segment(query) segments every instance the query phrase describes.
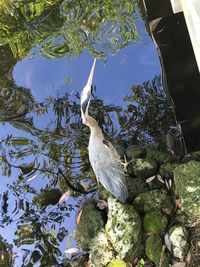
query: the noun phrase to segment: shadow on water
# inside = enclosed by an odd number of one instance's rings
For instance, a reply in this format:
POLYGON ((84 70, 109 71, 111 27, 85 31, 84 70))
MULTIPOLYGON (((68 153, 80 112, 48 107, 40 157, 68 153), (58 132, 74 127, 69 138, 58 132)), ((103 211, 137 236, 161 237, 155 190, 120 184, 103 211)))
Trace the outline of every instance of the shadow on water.
MULTIPOLYGON (((134 1, 119 1, 118 5, 113 1, 99 1, 94 5, 92 1, 41 1, 34 2, 26 1, 18 1, 13 4, 11 0, 0 3, 0 44, 0 117, 2 132, 0 143, 0 150, 1 180, 3 185, 0 191, 1 207, 0 226, 3 230, 0 239, 1 266, 11 266, 15 262, 25 266, 65 266, 65 259, 63 253, 70 238, 68 231, 71 227, 67 224, 74 224, 69 218, 72 213, 78 209, 83 198, 95 196, 96 182, 89 163, 87 151, 88 138, 89 134, 88 129, 82 125, 80 118, 79 93, 72 97, 68 92, 61 96, 54 97, 47 95, 43 101, 39 102, 35 99, 30 89, 16 85, 12 75, 15 64, 27 56, 34 56, 34 49, 39 46, 41 55, 49 59, 57 59, 64 56, 71 58, 81 54, 86 48, 93 56, 106 58, 106 55, 116 53, 133 41, 138 39, 135 21, 139 19, 135 13, 134 1), (62 201, 58 204, 64 192, 71 197, 69 202, 62 201), (46 126, 42 129, 37 126, 39 120, 44 120, 46 126)), ((98 121, 108 139, 115 140, 116 144, 123 151, 128 145, 140 145, 155 144, 163 149, 171 151, 177 155, 182 153, 179 141, 179 130, 175 127, 174 110, 163 89, 160 76, 156 75, 151 81, 145 81, 139 85, 132 85, 128 95, 124 96, 126 107, 115 105, 105 105, 102 100, 95 98, 91 104, 91 113, 98 121)))

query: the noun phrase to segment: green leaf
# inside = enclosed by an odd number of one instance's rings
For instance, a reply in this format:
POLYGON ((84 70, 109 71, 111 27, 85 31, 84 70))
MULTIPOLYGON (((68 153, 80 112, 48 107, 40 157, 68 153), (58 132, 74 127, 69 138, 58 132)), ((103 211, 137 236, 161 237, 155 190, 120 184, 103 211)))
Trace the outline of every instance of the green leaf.
POLYGON ((113 260, 106 266, 109 267, 126 267, 126 263, 122 260, 118 259, 114 260, 113 260))

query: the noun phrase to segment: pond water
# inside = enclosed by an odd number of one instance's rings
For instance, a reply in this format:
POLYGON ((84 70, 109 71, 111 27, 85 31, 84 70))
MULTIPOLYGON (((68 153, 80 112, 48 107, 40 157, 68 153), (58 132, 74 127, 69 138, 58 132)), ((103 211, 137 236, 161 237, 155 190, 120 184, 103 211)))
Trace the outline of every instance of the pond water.
POLYGON ((87 148, 89 131, 81 122, 80 116, 79 95, 86 82, 94 57, 97 57, 94 81, 95 89, 90 112, 97 119, 107 138, 124 147, 133 144, 142 145, 154 143, 166 148, 166 137, 174 123, 172 106, 166 96, 162 86, 160 63, 154 44, 146 32, 144 23, 133 0, 121 1, 113 8, 115 1, 98 1, 94 4, 90 1, 24 1, 1 1, 0 6, 0 54, 0 121, 1 125, 0 138, 0 175, 1 180, 0 197, 1 204, 0 227, 0 246, 7 266, 31 266, 63 266, 66 257, 65 250, 76 245, 72 235, 75 225, 75 218, 83 200, 96 193, 82 194, 71 190, 68 183, 83 191, 95 187, 95 178, 88 160, 87 148), (57 203, 64 192, 69 196, 61 204, 57 203))

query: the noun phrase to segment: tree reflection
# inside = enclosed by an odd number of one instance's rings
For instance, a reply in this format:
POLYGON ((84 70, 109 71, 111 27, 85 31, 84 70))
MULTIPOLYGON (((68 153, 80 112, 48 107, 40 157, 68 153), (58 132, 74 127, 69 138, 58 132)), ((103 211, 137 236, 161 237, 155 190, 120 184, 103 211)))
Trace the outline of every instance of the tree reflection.
MULTIPOLYGON (((15 233, 15 245, 22 248, 24 252, 23 266, 31 266, 37 262, 42 266, 59 266, 63 258, 60 249, 60 245, 67 235, 65 221, 74 207, 67 202, 58 204, 60 198, 64 192, 69 191, 72 197, 92 195, 96 187, 96 180, 89 164, 87 149, 89 132, 87 127, 83 126, 80 119, 79 94, 76 95, 76 99, 71 100, 70 95, 66 93, 63 97, 49 98, 43 102, 34 104, 32 115, 29 114, 29 118, 18 120, 31 137, 24 137, 9 135, 0 141, 0 151, 2 174, 13 177, 13 170, 18 171, 18 178, 8 184, 8 190, 1 194, 2 212, 0 226, 4 227, 17 221, 17 229, 15 233), (55 121, 50 120, 45 129, 38 129, 33 115, 45 116, 53 110, 55 121), (31 181, 35 179, 43 179, 44 185, 39 190, 31 186, 31 181), (9 203, 10 199, 14 199, 13 208, 9 203)), ((158 143, 166 147, 164 139, 173 121, 173 111, 170 104, 162 90, 160 83, 160 77, 156 77, 150 82, 146 82, 138 86, 132 86, 130 95, 125 97, 128 104, 126 109, 113 105, 104 105, 102 100, 94 99, 91 103, 91 114, 97 119, 100 126, 107 137, 123 145, 158 143)))

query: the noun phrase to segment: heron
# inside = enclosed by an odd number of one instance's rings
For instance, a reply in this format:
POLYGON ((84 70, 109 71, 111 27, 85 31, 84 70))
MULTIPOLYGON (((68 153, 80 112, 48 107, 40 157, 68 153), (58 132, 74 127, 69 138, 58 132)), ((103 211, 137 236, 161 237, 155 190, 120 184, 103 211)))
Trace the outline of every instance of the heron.
POLYGON ((90 128, 90 135, 88 149, 90 163, 96 176, 97 182, 100 182, 104 188, 117 198, 117 199, 123 203, 125 202, 128 196, 127 188, 125 184, 125 174, 123 164, 121 160, 119 155, 114 147, 110 142, 106 140, 100 127, 95 119, 89 115, 88 111, 92 93, 92 84, 96 60, 95 58, 89 75, 88 80, 86 84, 81 93, 80 101, 81 111, 81 116, 83 124, 84 124, 90 128))

